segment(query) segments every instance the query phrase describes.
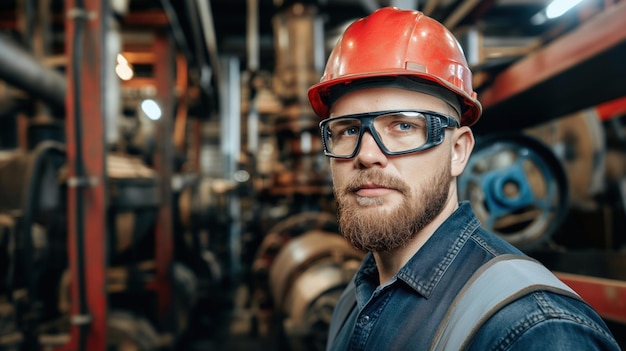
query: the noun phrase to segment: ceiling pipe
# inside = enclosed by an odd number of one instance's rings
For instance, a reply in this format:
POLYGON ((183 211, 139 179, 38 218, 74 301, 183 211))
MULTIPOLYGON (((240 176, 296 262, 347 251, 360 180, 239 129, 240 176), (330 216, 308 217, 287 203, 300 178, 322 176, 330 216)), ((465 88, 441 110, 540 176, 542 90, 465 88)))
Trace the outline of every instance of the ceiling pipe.
POLYGON ((438 6, 440 2, 440 0, 430 0, 429 2, 428 0, 423 10, 423 13, 428 16, 432 16, 432 14, 436 9, 438 6))
MULTIPOLYGON (((204 91, 211 95, 215 93, 219 94, 219 89, 212 89, 212 81, 211 81, 213 73, 211 67, 212 63, 207 61, 211 59, 207 57, 210 54, 205 50, 204 33, 203 25, 200 22, 198 4, 194 1, 185 1, 186 12, 189 22, 189 26, 192 33, 192 39, 198 72, 199 81, 198 82, 203 91, 204 91)), ((216 87, 219 83, 215 83, 216 87)))
POLYGON ((190 62, 192 62, 194 58, 192 54, 186 39, 185 34, 178 18, 176 11, 172 5, 169 0, 161 0, 161 5, 169 23, 172 34, 178 48, 186 59, 190 62))
POLYGON ((465 0, 457 7, 456 7, 452 13, 443 23, 448 29, 452 30, 472 11, 480 4, 481 0, 465 0))
POLYGON ((31 54, 11 39, 4 35, 0 35, 0 79, 5 80, 8 84, 23 90, 34 96, 55 107, 64 107, 67 85, 65 76, 58 72, 44 65, 31 54))
POLYGON ((417 0, 391 0, 390 5, 390 6, 395 7, 402 8, 400 9, 414 10, 418 9, 419 5, 419 1, 417 0))
MULTIPOLYGON (((222 80, 221 75, 220 62, 218 52, 216 35, 212 12, 209 0, 196 0, 196 5, 197 5, 205 40, 205 45, 208 51, 209 62, 210 62, 214 79, 214 80, 218 86, 222 80)), ((217 88, 216 93, 219 102, 220 91, 217 88)))
POLYGON ((380 8, 380 4, 375 0, 360 0, 360 3, 367 13, 371 13, 375 11, 380 8))
POLYGON ((248 69, 252 72, 258 71, 260 65, 259 44, 259 7, 258 0, 247 0, 247 58, 248 56, 247 65, 248 69))
POLYGON ((175 10, 169 0, 161 0, 161 4, 166 15, 175 41, 178 46, 178 48, 187 59, 191 61, 193 57, 190 49, 185 38, 184 32, 177 16, 175 10))

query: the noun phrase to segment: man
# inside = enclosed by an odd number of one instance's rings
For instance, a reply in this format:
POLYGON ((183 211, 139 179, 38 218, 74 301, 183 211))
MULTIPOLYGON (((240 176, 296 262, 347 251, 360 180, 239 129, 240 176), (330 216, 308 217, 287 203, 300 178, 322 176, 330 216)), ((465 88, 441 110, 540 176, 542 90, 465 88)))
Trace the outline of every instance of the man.
POLYGON ((472 86, 472 76, 458 42, 441 24, 416 11, 383 8, 353 23, 344 33, 331 53, 321 82, 309 89, 311 107, 322 118, 321 127, 325 154, 330 157, 335 196, 339 206, 339 222, 342 233, 354 247, 368 252, 350 286, 335 307, 327 350, 434 350, 442 329, 465 329, 468 336, 460 339, 459 347, 445 346, 441 349, 492 350, 619 350, 617 344, 601 318, 585 303, 566 287, 529 290, 504 304, 485 296, 503 290, 523 276, 533 284, 534 275, 526 272, 523 264, 515 263, 500 276, 509 279, 509 284, 500 278, 478 285, 479 295, 469 305, 455 302, 464 286, 481 266, 497 256, 522 255, 520 251, 482 229, 468 202, 458 203, 456 180, 466 165, 474 144, 471 128, 483 112, 472 86), (462 313, 480 302, 494 303, 488 313, 479 316, 484 323, 471 323, 460 328, 448 328, 442 321, 452 314, 449 306, 458 305, 462 313))

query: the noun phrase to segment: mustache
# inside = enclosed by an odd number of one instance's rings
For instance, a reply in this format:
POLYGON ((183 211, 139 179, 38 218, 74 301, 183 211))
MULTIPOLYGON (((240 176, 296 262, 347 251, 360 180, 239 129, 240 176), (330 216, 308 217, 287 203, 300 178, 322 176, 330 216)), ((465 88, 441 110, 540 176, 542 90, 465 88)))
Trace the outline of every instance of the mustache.
POLYGON ((410 188, 404 181, 399 178, 387 175, 380 170, 374 169, 360 172, 343 187, 340 193, 345 194, 356 192, 366 184, 375 184, 384 187, 394 189, 403 194, 408 193, 410 188))

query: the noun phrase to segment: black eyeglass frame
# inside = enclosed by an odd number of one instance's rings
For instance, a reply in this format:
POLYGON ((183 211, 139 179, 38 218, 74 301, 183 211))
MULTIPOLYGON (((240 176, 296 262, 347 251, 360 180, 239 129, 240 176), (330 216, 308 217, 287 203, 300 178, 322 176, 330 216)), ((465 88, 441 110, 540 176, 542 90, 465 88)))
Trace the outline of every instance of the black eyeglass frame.
POLYGON ((362 138, 366 130, 369 131, 379 147, 386 156, 395 156, 418 152, 427 150, 439 145, 443 142, 445 135, 445 129, 450 128, 459 128, 460 124, 458 120, 451 116, 428 110, 385 110, 379 111, 347 115, 337 116, 322 120, 319 124, 324 152, 326 156, 335 158, 346 159, 354 158, 360 149, 362 138), (378 134, 373 126, 373 122, 376 117, 391 114, 408 113, 420 113, 425 117, 427 125, 427 136, 426 143, 419 147, 403 151, 397 151, 393 152, 386 148, 378 134), (325 126, 332 121, 348 118, 357 118, 361 120, 361 126, 355 148, 352 154, 348 155, 338 155, 333 153, 328 150, 327 137, 329 132, 325 130, 325 126))

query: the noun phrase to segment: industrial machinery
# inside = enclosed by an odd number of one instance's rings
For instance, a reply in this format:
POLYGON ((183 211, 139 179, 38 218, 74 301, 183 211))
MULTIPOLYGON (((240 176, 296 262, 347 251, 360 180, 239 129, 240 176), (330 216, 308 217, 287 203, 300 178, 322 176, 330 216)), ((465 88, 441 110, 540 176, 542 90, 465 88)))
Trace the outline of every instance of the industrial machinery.
MULTIPOLYGON (((309 107, 305 91, 318 81, 333 32, 347 21, 371 10, 372 2, 274 2, 269 11, 261 1, 246 0, 246 17, 238 1, 14 0, 0 3, 0 154, 0 350, 219 350, 225 335, 254 337, 256 346, 278 351, 322 351, 332 308, 363 257, 339 235, 328 163, 322 152, 317 119, 309 107), (244 41, 235 35, 245 28, 247 61, 243 66, 236 55, 244 41), (230 330, 232 317, 244 317, 246 328, 230 330), (149 114, 139 106, 145 101, 161 113, 149 114), (125 81, 119 76, 131 67, 135 77, 125 81), (215 338, 197 348, 192 341, 215 338), (270 56, 272 68, 261 62, 270 56)), ((458 180, 460 197, 472 203, 484 226, 547 264, 613 324, 626 325, 624 259, 626 217, 626 122, 624 73, 626 2, 604 1, 592 13, 555 27, 542 38, 509 40, 481 32, 480 16, 488 17, 487 7, 506 12, 510 2, 426 1, 418 6, 457 33, 466 33, 465 46, 484 114, 473 128, 477 143, 465 173, 458 180)))
MULTIPOLYGON (((0 350, 149 350, 176 349, 184 340, 198 302, 205 298, 218 276, 215 262, 209 259, 208 245, 197 245, 199 232, 188 219, 200 219, 193 210, 203 208, 198 192, 190 196, 200 185, 192 173, 183 174, 175 156, 172 130, 175 95, 172 91, 180 82, 173 79, 176 68, 179 79, 187 75, 181 60, 177 61, 171 38, 165 30, 154 28, 154 38, 149 45, 151 74, 144 76, 143 89, 122 84, 113 69, 116 56, 123 51, 119 21, 128 11, 122 2, 110 7, 107 1, 67 1, 68 13, 64 40, 67 44, 66 61, 49 68, 42 58, 55 54, 51 48, 39 57, 9 36, 0 37, 4 100, 11 102, 12 109, 4 110, 1 118, 17 120, 14 145, 5 145, 0 160, 0 340, 0 350), (164 118, 160 120, 139 107, 146 97, 158 100, 164 118), (125 129, 121 116, 132 121, 134 127, 125 129)), ((137 55, 129 60, 136 63, 143 60, 141 50, 134 47, 130 52, 137 55)), ((55 47, 55 41, 46 36, 45 47, 55 47)), ((47 30, 54 25, 46 21, 40 30, 47 30)), ((13 134, 8 130, 3 130, 3 136, 13 134)))
MULTIPOLYGON (((10 196, 3 197, 0 206, 2 210, 2 256, 6 258, 2 268, 3 279, 1 292, 5 308, 9 310, 11 318, 3 319, 3 325, 13 325, 12 344, 2 344, 10 349, 23 350, 60 346, 69 341, 69 327, 74 323, 70 308, 75 303, 71 288, 73 278, 69 270, 66 192, 72 183, 68 177, 64 145, 54 141, 41 141, 33 150, 5 156, 0 169, 3 180, 0 191, 10 196)), ((157 295, 153 285, 155 281, 154 239, 155 223, 159 205, 158 178, 155 172, 135 158, 111 155, 107 160, 109 194, 106 225, 110 232, 104 245, 109 248, 107 252, 106 289, 110 306, 107 322, 111 332, 108 339, 111 345, 132 344, 139 350, 153 350, 163 343, 158 332, 157 295)), ((172 296, 182 304, 176 307, 178 318, 172 325, 178 335, 184 328, 191 307, 196 298, 197 277, 181 263, 172 267, 171 278, 173 282, 172 296)))
POLYGON ((265 337, 271 339, 276 350, 324 350, 333 309, 342 291, 346 287, 359 265, 364 254, 352 248, 338 232, 337 223, 333 214, 316 212, 306 212, 290 217, 276 224, 265 236, 254 262, 253 267, 254 284, 253 289, 253 302, 258 315, 258 321, 265 337))
POLYGON ((275 141, 277 158, 269 176, 271 180, 260 192, 259 202, 268 208, 287 208, 266 227, 251 263, 251 279, 250 298, 259 332, 274 350, 321 350, 325 348, 327 331, 334 306, 362 259, 363 253, 353 249, 339 233, 329 179, 328 161, 321 152, 321 140, 318 129, 318 119, 310 108, 306 95, 307 89, 318 80, 323 58, 318 54, 323 51, 319 17, 314 6, 296 3, 283 8, 275 14, 272 20, 275 36, 276 64, 273 91, 283 107, 276 113, 267 115, 269 132, 275 141))
MULTIPOLYGON (((618 18, 626 9, 625 3, 597 5, 589 2, 586 15, 568 17, 568 22, 524 48, 481 48, 475 57, 486 58, 494 52, 493 60, 477 61, 475 67, 478 94, 484 109, 481 121, 473 128, 478 143, 465 173, 459 179, 459 191, 463 199, 471 201, 486 226, 544 263, 594 307, 615 329, 616 336, 622 334, 626 315, 621 302, 625 295, 623 284, 624 215, 623 168, 617 165, 622 164, 623 144, 624 97, 626 92, 621 85, 614 83, 614 76, 624 76, 624 66, 617 60, 625 54, 624 23, 618 18), (515 53, 516 57, 506 57, 507 53, 515 53)), ((488 42, 485 37, 477 42, 488 42)))
POLYGON ((483 138, 478 138, 475 148, 465 171, 458 179, 458 183, 461 199, 470 201, 483 225, 494 233, 501 236, 514 245, 526 251, 531 250, 546 241, 560 225, 568 208, 568 185, 566 176, 560 162, 549 148, 541 142, 523 134, 497 134, 483 138))

